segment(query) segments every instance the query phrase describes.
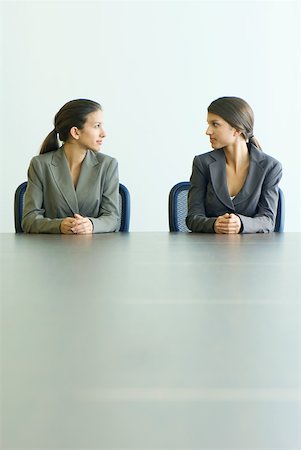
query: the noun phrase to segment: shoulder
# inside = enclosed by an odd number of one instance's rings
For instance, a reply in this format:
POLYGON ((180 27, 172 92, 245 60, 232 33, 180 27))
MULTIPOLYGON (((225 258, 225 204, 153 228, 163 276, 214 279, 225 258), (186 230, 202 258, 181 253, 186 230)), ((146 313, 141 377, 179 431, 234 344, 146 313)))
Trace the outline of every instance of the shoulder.
POLYGON ((263 152, 267 165, 268 164, 272 166, 281 166, 280 160, 279 162, 275 157, 273 157, 263 152))
POLYGON ((250 150, 251 158, 254 161, 262 167, 266 169, 270 169, 275 168, 281 169, 281 164, 277 159, 270 155, 262 151, 257 149, 256 147, 252 146, 250 150))
POLYGON ((94 154, 99 162, 104 162, 110 164, 113 162, 116 162, 117 164, 117 160, 115 158, 103 153, 98 152, 94 154))
POLYGON ((221 158, 224 158, 224 153, 223 149, 215 149, 217 150, 212 150, 202 154, 194 156, 194 164, 205 166, 208 165, 214 161, 215 161, 221 158))
POLYGON ((52 151, 47 153, 34 156, 31 160, 30 165, 35 167, 39 167, 44 166, 48 164, 52 161, 53 157, 56 153, 56 151, 52 151))
POLYGON ((93 161, 93 160, 100 164, 104 166, 117 166, 118 164, 117 160, 115 158, 103 153, 99 152, 95 152, 91 150, 89 150, 89 159, 93 161))

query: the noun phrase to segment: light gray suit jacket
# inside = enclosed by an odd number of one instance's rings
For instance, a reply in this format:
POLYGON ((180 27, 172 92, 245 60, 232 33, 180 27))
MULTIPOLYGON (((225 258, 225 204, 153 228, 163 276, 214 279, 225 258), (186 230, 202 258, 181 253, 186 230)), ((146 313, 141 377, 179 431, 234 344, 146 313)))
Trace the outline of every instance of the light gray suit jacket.
POLYGON ((76 213, 89 218, 93 224, 93 233, 112 232, 116 230, 119 216, 119 189, 118 166, 117 160, 107 155, 88 150, 81 167, 81 170, 76 189, 73 184, 67 160, 62 147, 55 151, 36 156, 32 159, 28 171, 28 183, 25 196, 22 226, 24 231, 28 233, 60 233, 60 224, 63 218, 72 217, 76 213))
POLYGON ((189 229, 194 232, 205 232, 210 233, 214 232, 214 223, 217 217, 226 213, 234 213, 240 217, 242 225, 241 233, 261 233, 274 231, 278 200, 278 184, 282 175, 282 168, 279 161, 257 149, 254 145, 249 144, 250 161, 248 175, 241 190, 232 201, 229 194, 226 177, 226 159, 223 149, 214 150, 194 157, 191 179, 191 187, 188 198, 188 215, 186 219, 186 223, 189 229))

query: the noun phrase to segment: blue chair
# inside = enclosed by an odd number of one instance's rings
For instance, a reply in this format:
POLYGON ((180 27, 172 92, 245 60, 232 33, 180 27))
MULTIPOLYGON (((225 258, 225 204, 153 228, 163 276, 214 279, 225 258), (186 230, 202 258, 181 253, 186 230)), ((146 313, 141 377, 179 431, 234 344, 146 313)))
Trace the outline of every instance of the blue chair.
MULTIPOLYGON (((186 225, 186 219, 188 207, 188 192, 191 186, 190 182, 185 181, 177 183, 171 190, 169 194, 169 228, 171 232, 188 232, 190 231, 186 225)), ((283 232, 284 230, 285 208, 284 195, 281 189, 279 187, 279 198, 274 232, 283 232)))
MULTIPOLYGON (((123 184, 119 184, 119 201, 120 215, 119 222, 117 230, 121 232, 129 232, 130 214, 130 194, 127 188, 123 184)), ((22 224, 23 209, 24 203, 24 196, 27 186, 27 182, 22 182, 18 187, 15 192, 14 205, 14 211, 15 229, 16 233, 23 233, 22 224)))

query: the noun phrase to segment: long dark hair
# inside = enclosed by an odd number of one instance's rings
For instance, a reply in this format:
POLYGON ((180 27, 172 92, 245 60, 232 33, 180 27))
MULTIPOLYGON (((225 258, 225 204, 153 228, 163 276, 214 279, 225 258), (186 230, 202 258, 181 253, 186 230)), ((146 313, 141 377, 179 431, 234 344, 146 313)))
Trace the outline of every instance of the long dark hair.
POLYGON ((221 97, 211 103, 208 108, 208 112, 215 114, 221 117, 234 128, 237 130, 240 130, 246 141, 251 143, 255 145, 258 149, 262 149, 257 139, 253 136, 254 118, 254 114, 252 109, 248 103, 244 100, 240 98, 236 97, 221 97))
POLYGON ((102 109, 100 104, 91 100, 83 99, 77 99, 68 102, 56 113, 54 120, 54 128, 48 135, 43 142, 39 153, 42 154, 59 149, 59 145, 58 136, 61 142, 66 142, 70 135, 70 129, 75 126, 79 129, 83 128, 89 113, 102 109))

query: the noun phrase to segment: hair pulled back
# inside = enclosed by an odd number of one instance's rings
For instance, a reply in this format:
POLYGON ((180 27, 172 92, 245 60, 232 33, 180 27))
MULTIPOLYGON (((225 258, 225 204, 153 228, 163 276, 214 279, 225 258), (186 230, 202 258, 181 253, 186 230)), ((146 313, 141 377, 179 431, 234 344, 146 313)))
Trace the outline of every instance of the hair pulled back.
POLYGON ((260 145, 257 139, 253 136, 254 118, 254 114, 252 109, 248 103, 244 100, 240 98, 236 97, 221 97, 211 103, 208 108, 208 112, 215 114, 219 116, 225 120, 232 127, 241 132, 245 140, 255 145, 259 149, 261 149, 260 145))
POLYGON ((70 135, 70 129, 75 126, 79 129, 83 128, 87 118, 88 114, 102 109, 100 104, 91 100, 85 99, 77 99, 68 102, 56 113, 54 120, 54 128, 48 135, 43 142, 40 151, 40 155, 48 152, 57 150, 59 146, 58 136, 61 142, 66 142, 70 135))

